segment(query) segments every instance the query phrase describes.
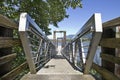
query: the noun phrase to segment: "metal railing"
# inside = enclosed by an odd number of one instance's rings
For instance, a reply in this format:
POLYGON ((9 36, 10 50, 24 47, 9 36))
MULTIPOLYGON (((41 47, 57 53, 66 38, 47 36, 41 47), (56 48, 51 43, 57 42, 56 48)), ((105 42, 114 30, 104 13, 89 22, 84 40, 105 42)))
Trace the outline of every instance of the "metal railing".
POLYGON ((77 33, 69 43, 63 48, 62 53, 71 63, 81 70, 86 74, 90 72, 89 71, 91 67, 93 60, 94 56, 96 52, 97 47, 101 38, 102 31, 102 27, 101 14, 99 13, 95 13, 85 24, 77 33))
POLYGON ((22 13, 20 16, 19 28, 19 32, 23 47, 26 55, 27 61, 29 65, 30 71, 33 75, 35 73, 47 62, 48 62, 55 52, 55 46, 53 44, 42 31, 39 27, 27 13, 22 13))

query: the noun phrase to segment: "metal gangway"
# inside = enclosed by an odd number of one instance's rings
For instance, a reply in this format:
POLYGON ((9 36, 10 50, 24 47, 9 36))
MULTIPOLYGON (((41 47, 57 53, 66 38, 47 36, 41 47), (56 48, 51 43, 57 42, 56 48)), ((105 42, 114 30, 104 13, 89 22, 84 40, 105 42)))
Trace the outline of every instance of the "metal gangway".
POLYGON ((102 29, 101 15, 99 13, 95 13, 85 24, 70 41, 71 42, 67 42, 67 44, 60 50, 62 51, 57 51, 57 48, 55 44, 51 41, 47 37, 42 31, 39 27, 30 16, 26 13, 22 13, 20 17, 19 28, 19 32, 22 43, 26 56, 28 64, 30 69, 30 73, 24 76, 21 80, 95 80, 94 77, 89 74, 90 69, 92 65, 93 59, 97 49, 100 39, 101 39, 102 29))
POLYGON ((30 73, 26 74, 21 80, 95 80, 95 78, 91 75, 89 73, 90 69, 92 65, 93 59, 95 55, 99 42, 101 38, 102 31, 102 27, 101 14, 99 13, 95 13, 85 24, 69 42, 66 42, 66 45, 58 53, 56 45, 45 35, 39 27, 30 16, 26 13, 22 13, 20 16, 19 28, 19 32, 22 43, 25 53, 30 70, 30 73))

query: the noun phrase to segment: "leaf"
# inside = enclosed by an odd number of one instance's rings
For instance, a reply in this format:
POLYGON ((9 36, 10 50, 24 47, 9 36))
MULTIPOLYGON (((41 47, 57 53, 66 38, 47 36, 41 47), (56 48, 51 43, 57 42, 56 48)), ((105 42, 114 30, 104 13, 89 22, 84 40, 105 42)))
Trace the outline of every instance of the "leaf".
POLYGON ((70 16, 66 14, 66 10, 70 7, 72 7, 74 10, 76 7, 80 7, 80 8, 82 7, 81 0, 2 0, 0 3, 0 13, 6 16, 15 20, 16 21, 20 20, 19 19, 19 17, 20 13, 25 12, 27 12, 34 20, 35 18, 35 21, 43 31, 45 31, 46 34, 49 34, 50 33, 50 29, 48 28, 49 24, 53 24, 56 27, 58 27, 58 22, 62 21, 64 18, 68 18, 70 16))

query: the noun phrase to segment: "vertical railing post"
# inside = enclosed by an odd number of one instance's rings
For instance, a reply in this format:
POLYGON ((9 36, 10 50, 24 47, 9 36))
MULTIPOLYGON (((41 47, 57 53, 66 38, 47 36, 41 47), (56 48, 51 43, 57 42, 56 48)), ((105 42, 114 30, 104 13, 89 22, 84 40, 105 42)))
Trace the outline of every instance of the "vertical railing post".
POLYGON ((73 45, 74 44, 70 43, 71 53, 71 60, 74 65, 74 61, 73 52, 73 45))
POLYGON ((26 13, 23 14, 21 14, 20 19, 19 25, 20 37, 23 44, 23 46, 25 53, 27 56, 26 56, 29 66, 30 70, 32 74, 36 73, 36 71, 34 63, 32 59, 32 56, 31 51, 32 51, 30 47, 29 46, 30 43, 26 36, 27 36, 29 35, 25 32, 26 28, 27 26, 28 28, 27 15, 26 13))
MULTIPOLYGON (((88 74, 91 68, 95 53, 98 45, 101 38, 102 32, 102 27, 101 14, 99 13, 95 13, 83 26, 76 34, 72 39, 70 43, 71 44, 72 52, 72 63, 77 67, 79 66, 77 65, 76 64, 77 61, 76 56, 78 54, 80 55, 80 59, 83 63, 83 73, 88 74), (84 41, 85 42, 88 42, 87 46, 88 50, 86 52, 85 48, 87 47, 83 48, 85 47, 81 45, 85 45, 84 41), (81 39, 83 39, 82 44, 81 43, 81 39), (79 50, 79 53, 77 53, 77 50, 79 50), (83 55, 84 53, 85 55, 85 56, 83 55), (92 40, 91 38, 92 36, 92 40), (90 45, 89 43, 90 41, 90 45)), ((64 48, 63 50, 67 49, 67 47, 68 43, 64 48)), ((66 53, 65 50, 64 53, 66 53)))
MULTIPOLYGON (((55 46, 47 37, 42 31, 39 27, 27 13, 22 13, 20 17, 19 28, 20 37, 22 42, 22 43, 25 53, 27 60, 30 70, 31 73, 34 74, 48 61, 48 57, 47 59, 49 52, 48 54, 49 46, 54 47, 53 49, 55 52, 56 47, 55 46), (48 44, 51 43, 51 45, 48 44)), ((52 53, 54 53, 53 51, 52 53)))
POLYGON ((86 60, 84 71, 85 74, 88 74, 92 65, 95 53, 98 45, 101 38, 102 32, 102 26, 101 15, 99 14, 94 14, 94 22, 95 26, 94 24, 95 28, 95 31, 93 35, 92 40, 89 47, 88 54, 86 60))
POLYGON ((20 37, 22 40, 21 40, 23 44, 24 42, 23 47, 26 54, 27 62, 28 62, 31 74, 35 74, 36 72, 35 66, 33 60, 32 61, 32 56, 31 51, 32 51, 30 47, 29 46, 30 43, 29 42, 26 38, 27 33, 25 34, 19 33, 21 34, 20 37))
MULTIPOLYGON (((57 45, 56 42, 56 31, 54 31, 53 34, 53 43, 56 45, 57 45)), ((56 47, 57 47, 58 46, 56 46, 56 47)))
POLYGON ((82 49, 81 45, 81 41, 82 40, 78 39, 78 45, 79 53, 80 59, 79 57, 80 61, 81 65, 82 63, 82 69, 84 67, 83 60, 82 49))
POLYGON ((66 31, 64 31, 64 35, 63 44, 63 48, 65 46, 66 42, 66 31))

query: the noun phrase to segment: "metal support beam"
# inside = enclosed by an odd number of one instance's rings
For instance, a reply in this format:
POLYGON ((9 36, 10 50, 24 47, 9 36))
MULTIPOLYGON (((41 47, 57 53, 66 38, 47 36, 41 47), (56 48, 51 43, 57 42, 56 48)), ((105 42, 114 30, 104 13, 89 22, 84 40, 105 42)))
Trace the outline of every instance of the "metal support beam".
POLYGON ((66 31, 54 31, 53 34, 54 32, 53 37, 53 41, 56 46, 57 46, 58 42, 57 44, 57 40, 56 33, 63 33, 64 34, 62 42, 62 47, 64 47, 66 43, 66 31))
MULTIPOLYGON (((50 54, 48 53, 48 49, 50 46, 53 50, 54 52, 56 48, 55 49, 55 45, 53 45, 53 44, 42 31, 39 27, 27 13, 22 13, 20 17, 19 28, 20 37, 22 42, 22 43, 25 53, 27 60, 30 70, 31 73, 34 74, 39 70, 37 69, 39 69, 49 60, 46 57, 47 54, 50 54), (41 59, 42 57, 42 60, 46 58, 47 59, 43 61, 45 62, 41 61, 40 57, 41 59)), ((53 51, 52 55, 54 53, 53 51)))
MULTIPOLYGON (((85 61, 85 65, 83 62, 84 67, 83 65, 83 70, 85 71, 82 71, 86 74, 88 74, 92 65, 92 64, 96 50, 98 45, 101 38, 102 32, 102 27, 101 14, 99 13, 95 13, 83 26, 76 34, 72 39, 70 43, 71 45, 72 43, 73 53, 73 63, 72 61, 73 65, 75 60, 76 62, 76 58, 78 54, 80 55, 80 59, 84 60, 85 61), (82 44, 86 44, 84 42, 88 43, 87 41, 88 41, 89 39, 90 44, 88 44, 88 52, 85 53, 85 48, 83 51, 84 46, 83 48, 84 45, 82 44), (80 43, 78 43, 79 38, 80 39, 84 40, 80 43), (81 55, 79 54, 83 54, 86 56, 84 57, 81 55), (79 53, 77 53, 77 50, 79 50, 79 53), (91 35, 92 39, 90 37, 91 35), (82 48, 82 50, 79 49, 82 48), (87 38, 87 40, 85 39, 87 38)), ((67 49, 69 44, 65 44, 67 45, 64 47, 62 52, 63 52, 65 53, 67 49)), ((67 58, 68 56, 64 54, 67 58)), ((65 37, 64 39, 66 39, 65 37)), ((77 66, 76 64, 75 66, 77 66)))

